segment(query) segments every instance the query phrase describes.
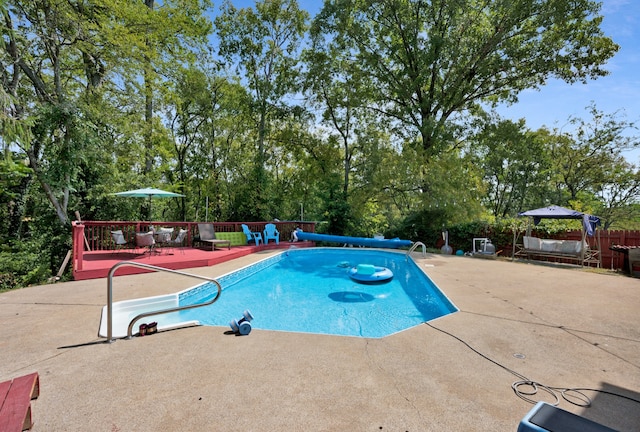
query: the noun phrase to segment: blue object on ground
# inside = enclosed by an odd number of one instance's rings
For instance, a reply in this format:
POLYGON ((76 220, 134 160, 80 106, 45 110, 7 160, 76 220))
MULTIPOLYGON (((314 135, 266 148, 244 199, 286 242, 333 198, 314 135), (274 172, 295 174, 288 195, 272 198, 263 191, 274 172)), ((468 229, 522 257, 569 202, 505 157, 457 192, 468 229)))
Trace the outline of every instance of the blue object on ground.
POLYGON ((243 317, 238 320, 232 320, 229 324, 233 332, 242 335, 248 335, 251 331, 252 327, 250 323, 253 319, 252 313, 248 310, 243 311, 243 317))
POLYGON ((516 432, 615 432, 615 430, 588 419, 569 412, 543 402, 538 402, 527 414, 521 421, 516 432))

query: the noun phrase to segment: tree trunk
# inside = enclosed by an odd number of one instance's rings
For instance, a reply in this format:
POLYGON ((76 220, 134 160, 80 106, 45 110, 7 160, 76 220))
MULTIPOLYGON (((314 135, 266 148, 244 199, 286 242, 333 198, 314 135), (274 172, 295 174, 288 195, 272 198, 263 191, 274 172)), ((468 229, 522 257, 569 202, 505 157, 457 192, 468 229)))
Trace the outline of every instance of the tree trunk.
POLYGON ((267 218, 265 206, 266 199, 264 195, 266 191, 265 160, 265 156, 264 143, 266 135, 266 108, 262 107, 260 115, 258 134, 258 145, 255 164, 256 197, 256 212, 255 217, 259 220, 263 220, 267 218))
POLYGON ((28 199, 27 193, 32 180, 32 175, 27 175, 21 179, 19 186, 17 189, 16 197, 9 205, 8 213, 9 219, 7 228, 9 237, 18 241, 21 237, 21 232, 22 222, 25 212, 27 197, 28 199))
POLYGON ((58 200, 54 192, 49 184, 45 179, 32 146, 27 152, 31 167, 34 171, 35 175, 39 182, 49 201, 53 206, 57 216, 62 225, 68 225, 70 222, 67 213, 67 208, 69 189, 65 186, 64 193, 64 198, 62 202, 58 200))
MULTIPOLYGON (((153 84, 151 59, 145 55, 144 76, 145 102, 145 135, 144 133, 145 163, 144 174, 146 175, 151 172, 153 165, 153 144, 152 140, 153 132, 153 84)), ((152 11, 154 7, 154 0, 145 0, 145 5, 152 11)), ((147 38, 146 43, 148 48, 150 48, 150 43, 147 38)))

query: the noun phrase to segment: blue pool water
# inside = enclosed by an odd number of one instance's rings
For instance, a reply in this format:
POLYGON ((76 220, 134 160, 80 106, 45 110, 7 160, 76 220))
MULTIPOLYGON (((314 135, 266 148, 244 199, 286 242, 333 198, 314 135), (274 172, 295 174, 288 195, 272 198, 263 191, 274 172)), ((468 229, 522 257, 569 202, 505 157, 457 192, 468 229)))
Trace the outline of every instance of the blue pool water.
MULTIPOLYGON (((183 311, 171 318, 180 321, 198 320, 203 325, 227 326, 230 320, 241 318, 244 310, 249 309, 255 318, 251 323, 254 329, 327 334, 375 338, 380 338, 457 311, 454 305, 416 265, 413 261, 405 259, 405 254, 363 249, 325 248, 291 250, 219 278, 223 291, 220 299, 211 306, 183 311), (355 282, 348 277, 348 269, 359 264, 370 264, 391 269, 395 275, 390 282, 372 285, 355 282)), ((212 298, 215 291, 210 284, 205 284, 180 294, 179 304, 196 304, 212 298)))

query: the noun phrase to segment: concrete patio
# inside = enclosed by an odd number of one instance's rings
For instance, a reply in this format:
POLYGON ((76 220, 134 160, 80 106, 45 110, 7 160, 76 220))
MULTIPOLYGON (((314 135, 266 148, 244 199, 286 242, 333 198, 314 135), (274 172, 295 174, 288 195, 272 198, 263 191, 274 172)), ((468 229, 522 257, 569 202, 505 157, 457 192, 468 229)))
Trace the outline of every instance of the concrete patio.
MULTIPOLYGON (((521 379, 470 349, 464 342, 492 360, 546 386, 600 389, 640 400, 640 280, 592 270, 463 257, 432 255, 421 259, 415 253, 416 261, 461 311, 380 340, 254 330, 249 336, 237 337, 220 327, 194 327, 106 344, 96 336, 102 306, 106 303, 106 279, 99 279, 33 287, 0 294, 0 382, 35 371, 40 374, 40 397, 32 402, 35 431, 333 431, 514 431, 532 405, 515 395, 510 384, 521 379)), ((640 431, 640 403, 602 393, 585 392, 594 402, 586 409, 561 400, 560 407, 621 431, 640 431)), ((195 284, 191 279, 158 273, 115 277, 114 300, 173 292, 195 284)), ((210 267, 190 269, 192 273, 215 277, 277 252, 264 251, 210 267)), ((552 401, 545 392, 532 398, 552 401)))

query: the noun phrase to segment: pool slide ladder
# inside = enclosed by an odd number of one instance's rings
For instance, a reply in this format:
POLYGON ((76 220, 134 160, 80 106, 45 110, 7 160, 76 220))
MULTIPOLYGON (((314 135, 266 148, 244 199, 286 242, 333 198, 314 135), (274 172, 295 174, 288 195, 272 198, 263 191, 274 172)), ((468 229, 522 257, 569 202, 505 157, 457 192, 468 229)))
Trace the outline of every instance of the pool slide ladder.
POLYGON ((141 313, 132 319, 128 326, 127 335, 127 339, 132 338, 134 324, 141 319, 149 316, 158 315, 207 306, 212 304, 219 299, 222 289, 220 284, 216 279, 193 274, 142 263, 123 261, 114 265, 110 270, 108 275, 107 292, 107 342, 110 343, 114 341, 113 334, 113 277, 117 269, 124 266, 130 266, 148 269, 155 271, 161 271, 180 275, 198 279, 214 283, 217 287, 217 292, 215 296, 212 300, 202 303, 191 305, 179 306, 141 313))
POLYGON ((409 256, 411 255, 411 253, 417 249, 417 247, 421 246, 423 258, 427 257, 426 256, 426 248, 425 244, 419 241, 414 243, 413 244, 406 254, 405 261, 408 260, 409 256))

